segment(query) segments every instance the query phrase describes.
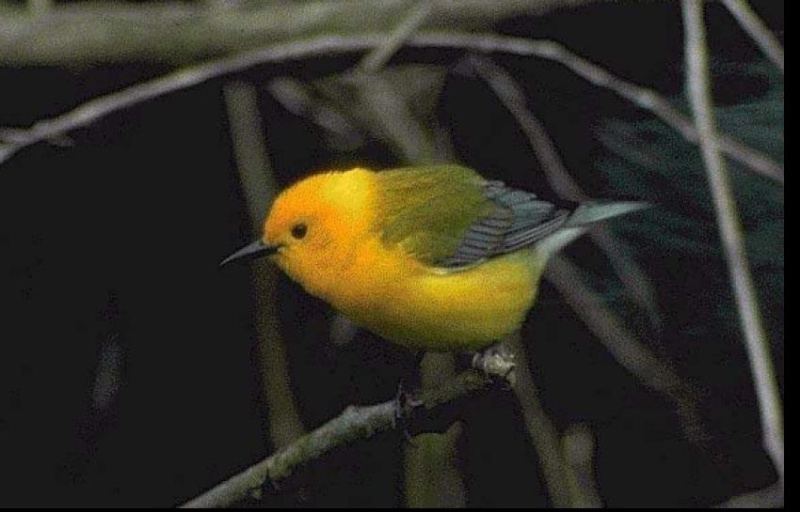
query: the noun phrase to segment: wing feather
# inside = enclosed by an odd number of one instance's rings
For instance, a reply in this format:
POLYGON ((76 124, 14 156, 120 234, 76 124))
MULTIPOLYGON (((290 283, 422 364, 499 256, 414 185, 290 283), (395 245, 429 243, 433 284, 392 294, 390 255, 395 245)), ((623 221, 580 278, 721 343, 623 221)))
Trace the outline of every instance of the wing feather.
POLYGON ((489 214, 480 218, 468 228, 462 236, 461 243, 452 255, 436 263, 439 266, 453 269, 468 266, 485 259, 509 253, 534 244, 562 226, 570 215, 570 210, 559 208, 553 204, 538 198, 535 194, 511 188, 498 181, 489 181, 484 184, 484 196, 493 205, 489 214))
POLYGON ((459 166, 432 166, 385 171, 376 173, 382 194, 380 225, 376 227, 387 245, 399 245, 418 259, 431 266, 454 270, 470 266, 483 260, 512 252, 531 245, 551 234, 564 224, 572 211, 543 200, 531 193, 509 187, 499 181, 487 181, 474 171, 459 166))

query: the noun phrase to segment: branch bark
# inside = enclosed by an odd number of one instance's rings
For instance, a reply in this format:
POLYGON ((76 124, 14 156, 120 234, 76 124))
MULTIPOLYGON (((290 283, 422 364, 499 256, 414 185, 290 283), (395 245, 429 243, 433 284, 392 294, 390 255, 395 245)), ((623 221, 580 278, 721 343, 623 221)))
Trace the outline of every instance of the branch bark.
POLYGON ((397 416, 397 402, 393 400, 375 405, 362 407, 350 406, 337 417, 258 463, 184 504, 183 508, 202 508, 231 506, 249 497, 259 497, 265 486, 271 485, 275 488, 286 482, 304 466, 322 457, 336 449, 388 431, 406 432, 411 435, 427 432, 443 432, 456 420, 467 403, 485 394, 508 386, 508 381, 471 368, 460 374, 440 387, 423 393, 420 397, 407 401, 402 408, 399 422, 397 416))
MULTIPOLYGON (((387 36, 420 5, 417 0, 317 0, 298 2, 238 2, 244 6, 223 7, 175 1, 140 4, 95 1, 59 4, 40 16, 33 16, 23 7, 0 3, 0 64, 19 66, 52 65, 80 65, 140 61, 185 64, 293 40, 340 34, 387 36)), ((508 0, 488 2, 481 0, 433 0, 420 28, 425 30, 448 29, 472 30, 489 27, 500 21, 521 15, 543 15, 556 10, 609 0, 508 0)))

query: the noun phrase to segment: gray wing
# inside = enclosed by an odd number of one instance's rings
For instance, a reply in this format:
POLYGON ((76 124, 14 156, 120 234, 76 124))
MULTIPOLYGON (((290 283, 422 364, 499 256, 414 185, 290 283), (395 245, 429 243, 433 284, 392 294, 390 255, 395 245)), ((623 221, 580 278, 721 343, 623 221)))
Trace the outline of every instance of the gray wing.
POLYGON ((511 188, 498 181, 487 181, 484 185, 484 195, 494 206, 492 211, 467 229, 455 254, 439 262, 437 266, 453 269, 468 266, 481 260, 508 253, 533 244, 557 230, 567 219, 571 213, 570 209, 560 208, 553 204, 537 198, 534 194, 511 188))

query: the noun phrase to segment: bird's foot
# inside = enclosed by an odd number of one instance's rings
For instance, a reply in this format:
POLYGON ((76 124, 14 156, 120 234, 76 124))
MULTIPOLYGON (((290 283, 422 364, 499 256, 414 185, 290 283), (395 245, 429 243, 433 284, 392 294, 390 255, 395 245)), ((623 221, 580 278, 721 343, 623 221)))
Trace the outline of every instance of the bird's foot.
POLYGON ((504 344, 498 343, 478 352, 473 356, 472 363, 472 367, 489 375, 501 378, 509 382, 510 386, 514 384, 515 378, 514 370, 516 365, 514 355, 504 344))

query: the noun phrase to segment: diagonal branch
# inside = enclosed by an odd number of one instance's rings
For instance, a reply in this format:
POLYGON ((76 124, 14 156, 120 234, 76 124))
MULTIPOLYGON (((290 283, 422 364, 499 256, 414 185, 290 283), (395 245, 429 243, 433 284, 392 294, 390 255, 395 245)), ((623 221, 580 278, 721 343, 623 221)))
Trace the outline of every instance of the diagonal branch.
POLYGON ((622 322, 604 306, 602 299, 590 288, 586 285, 580 274, 580 270, 563 255, 555 255, 548 263, 545 276, 554 286, 572 309, 620 364, 633 375, 650 388, 661 393, 673 402, 687 438, 693 441, 701 441, 705 436, 704 428, 699 416, 691 387, 665 362, 660 359, 643 343, 627 330, 622 322))
MULTIPOLYGON (((471 57, 470 62, 476 71, 489 86, 515 119, 527 137, 549 183, 561 198, 576 201, 586 201, 590 198, 580 187, 567 169, 547 131, 539 120, 527 106, 525 96, 520 87, 506 71, 486 57, 471 57)), ((588 234, 605 254, 628 293, 649 315, 654 326, 660 325, 660 317, 656 300, 656 294, 650 279, 640 265, 621 249, 618 242, 608 228, 601 225, 593 228, 588 234)))
POLYGON ((741 495, 735 496, 722 503, 715 505, 714 508, 722 508, 749 509, 784 508, 785 503, 784 488, 782 484, 775 484, 768 487, 741 495))
POLYGON ((558 430, 545 409, 539 397, 540 393, 533 378, 522 342, 518 332, 507 341, 516 361, 514 391, 525 422, 527 433, 536 451, 541 465, 541 469, 550 499, 555 508, 572 508, 580 498, 572 492, 569 483, 569 469, 561 446, 558 430))
POLYGON ((722 0, 722 2, 731 13, 737 21, 770 60, 779 68, 781 72, 785 72, 784 50, 780 42, 767 27, 751 8, 745 0, 722 0))
POLYGON ((231 506, 249 497, 259 497, 265 486, 271 485, 275 487, 286 482, 305 466, 339 448, 387 431, 406 432, 413 435, 425 432, 443 432, 458 418, 468 402, 487 393, 508 387, 508 381, 471 368, 460 374, 440 387, 423 393, 419 398, 405 402, 398 422, 398 401, 392 400, 371 406, 359 407, 350 406, 338 416, 312 432, 302 437, 260 462, 184 504, 184 508, 202 508, 231 506))
POLYGON ((406 39, 418 29, 430 15, 433 6, 428 2, 417 2, 410 10, 408 14, 405 18, 389 35, 384 42, 369 52, 361 61, 358 66, 359 70, 366 73, 374 73, 384 66, 391 58, 403 45, 406 39))
POLYGON ((565 300, 621 364, 650 388, 671 395, 679 388, 685 386, 675 372, 653 354, 627 330, 618 318, 606 309, 601 298, 585 284, 578 268, 565 257, 557 255, 552 258, 547 267, 546 277, 563 296, 565 300))
MULTIPOLYGON (((237 73, 259 64, 281 62, 293 59, 307 58, 368 51, 383 43, 384 35, 348 36, 328 36, 276 45, 182 69, 158 78, 88 101, 72 111, 51 119, 39 121, 27 130, 0 130, 0 164, 19 150, 36 143, 56 139, 72 130, 86 126, 112 113, 159 96, 194 86, 214 78, 237 73)), ((609 89, 655 115, 682 134, 690 142, 697 143, 698 137, 694 125, 666 100, 653 91, 617 78, 598 66, 570 52, 560 45, 549 41, 538 41, 488 34, 460 33, 432 33, 413 35, 404 44, 410 47, 468 50, 485 53, 502 53, 543 58, 561 63, 580 76, 598 86, 609 89)), ((783 168, 763 154, 729 137, 720 136, 720 147, 728 156, 753 170, 780 182, 784 181, 783 168)))
POLYGON ((712 105, 710 79, 708 73, 708 59, 702 8, 702 0, 682 0, 685 37, 685 55, 688 72, 687 83, 691 103, 701 141, 701 148, 713 199, 723 248, 732 284, 753 376, 760 408, 764 447, 772 459, 782 483, 784 479, 784 444, 782 408, 777 387, 768 341, 763 327, 756 293, 747 256, 743 232, 731 183, 721 155, 712 105))

